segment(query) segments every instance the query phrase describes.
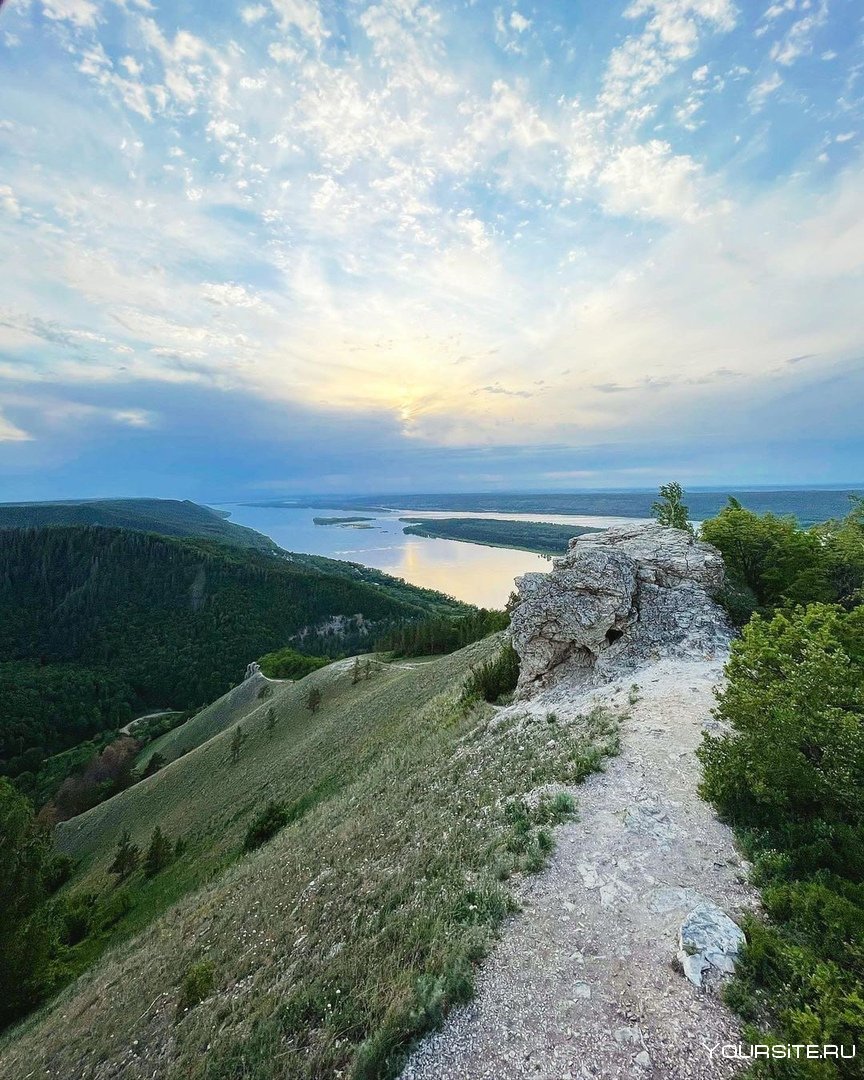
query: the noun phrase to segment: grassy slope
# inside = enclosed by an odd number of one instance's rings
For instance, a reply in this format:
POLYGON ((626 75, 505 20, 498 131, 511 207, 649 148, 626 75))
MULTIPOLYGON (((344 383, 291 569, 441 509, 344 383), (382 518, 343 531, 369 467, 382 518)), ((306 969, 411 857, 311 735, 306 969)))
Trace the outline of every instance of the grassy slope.
POLYGON ((0 504, 0 528, 13 528, 67 525, 92 525, 139 530, 177 537, 205 537, 226 543, 268 551, 279 550, 270 538, 254 530, 228 521, 223 513, 187 500, 129 499, 68 501, 53 503, 0 504))
POLYGON ((263 724, 263 710, 272 703, 270 699, 281 686, 277 683, 272 683, 261 674, 256 675, 240 683, 221 698, 197 713, 183 724, 165 733, 147 745, 138 757, 137 765, 142 768, 157 751, 168 763, 194 749, 232 725, 254 715, 256 720, 263 724))
POLYGON ((189 839, 187 854, 140 890, 124 932, 139 928, 190 884, 212 879, 103 960, 9 1038, 0 1055, 0 1075, 18 1078, 36 1072, 78 1078, 159 1076, 168 1080, 305 1077, 392 1075, 412 1037, 438 1022, 443 1009, 469 994, 472 964, 483 954, 512 902, 503 880, 514 867, 538 868, 551 843, 531 814, 507 812, 508 802, 545 782, 575 782, 598 764, 598 745, 610 750, 615 739, 610 719, 597 714, 572 727, 537 721, 514 733, 513 722, 490 727, 491 706, 467 708, 458 703, 459 688, 471 667, 495 650, 497 639, 488 639, 450 656, 418 665, 381 668, 371 680, 352 686, 349 663, 332 665, 297 683, 278 686, 269 700, 281 718, 272 742, 254 712, 242 722, 250 737, 236 766, 227 763, 230 726, 153 777, 62 827, 59 845, 82 859, 77 886, 101 882, 123 826, 142 844, 155 824, 189 839), (306 803, 308 812, 253 855, 233 861, 251 817, 273 797, 306 803), (204 963, 213 980, 204 1002, 188 1010, 179 1007, 178 986, 193 965, 204 963), (302 705, 310 684, 321 686, 325 704, 314 718, 302 705))

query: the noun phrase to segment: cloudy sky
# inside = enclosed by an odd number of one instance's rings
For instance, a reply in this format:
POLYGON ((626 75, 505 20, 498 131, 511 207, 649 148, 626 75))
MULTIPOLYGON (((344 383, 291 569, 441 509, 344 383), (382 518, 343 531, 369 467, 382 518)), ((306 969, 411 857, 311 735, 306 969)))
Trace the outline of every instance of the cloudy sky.
POLYGON ((859 0, 517 0, 249 0, 8 0, 0 10, 0 496, 10 499, 138 494, 224 499, 325 492, 645 486, 673 477, 694 484, 850 482, 864 480, 864 159, 864 12, 859 0))

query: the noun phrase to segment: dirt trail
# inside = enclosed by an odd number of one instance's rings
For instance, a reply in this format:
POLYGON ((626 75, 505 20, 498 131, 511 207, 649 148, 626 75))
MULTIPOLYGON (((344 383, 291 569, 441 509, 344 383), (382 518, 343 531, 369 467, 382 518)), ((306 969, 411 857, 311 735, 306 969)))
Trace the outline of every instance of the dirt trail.
POLYGON ((442 1031, 426 1040, 410 1059, 401 1080, 552 1080, 637 1077, 643 1080, 714 1079, 734 1074, 734 1065, 707 1048, 739 1039, 737 1021, 715 995, 697 989, 672 967, 681 919, 704 899, 712 900, 735 918, 757 903, 729 831, 697 795, 698 764, 694 754, 713 704, 713 689, 723 674, 721 661, 664 661, 641 670, 632 678, 577 699, 560 689, 538 697, 527 706, 532 712, 556 711, 563 721, 584 709, 587 701, 608 701, 625 707, 631 682, 639 684, 639 698, 623 725, 621 754, 577 790, 580 817, 557 831, 557 849, 547 870, 525 881, 520 896, 523 910, 507 924, 501 940, 480 972, 475 1002, 451 1015, 442 1031))

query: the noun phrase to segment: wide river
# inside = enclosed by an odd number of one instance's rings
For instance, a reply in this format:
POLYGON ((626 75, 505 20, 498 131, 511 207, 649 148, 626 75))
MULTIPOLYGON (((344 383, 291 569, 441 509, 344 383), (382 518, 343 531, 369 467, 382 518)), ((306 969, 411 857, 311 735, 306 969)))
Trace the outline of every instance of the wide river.
POLYGON ((551 562, 542 556, 525 551, 483 546, 466 542, 406 535, 399 517, 426 518, 467 517, 551 522, 579 526, 605 527, 634 519, 590 516, 542 514, 466 513, 462 511, 340 510, 270 507, 229 504, 217 508, 230 512, 231 520, 265 534, 286 550, 320 555, 370 566, 417 585, 435 589, 478 606, 500 608, 506 603, 516 577, 530 571, 548 572, 551 562), (373 519, 362 524, 367 527, 314 524, 313 518, 361 516, 373 519))

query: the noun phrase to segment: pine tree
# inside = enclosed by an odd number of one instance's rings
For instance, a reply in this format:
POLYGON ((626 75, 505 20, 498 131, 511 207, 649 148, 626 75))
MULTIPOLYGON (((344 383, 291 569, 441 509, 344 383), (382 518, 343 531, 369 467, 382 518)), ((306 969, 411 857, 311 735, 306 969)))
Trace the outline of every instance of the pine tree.
POLYGON ((307 709, 314 715, 320 707, 322 700, 322 691, 317 687, 311 687, 307 696, 306 705, 307 709))
POLYGON ((232 764, 236 763, 239 758, 243 745, 246 739, 246 735, 239 724, 235 729, 230 748, 230 759, 232 764))
POLYGON ((45 906, 47 873, 51 858, 51 848, 47 838, 35 825, 32 805, 4 778, 0 778, 0 949, 0 1030, 24 1013, 42 998, 49 987, 52 943, 55 928, 52 924, 50 907, 45 906))
POLYGON ((352 684, 356 685, 361 680, 361 666, 359 657, 356 657, 354 663, 352 670, 352 684))
POLYGON ((272 738, 274 734, 277 722, 277 717, 275 709, 272 706, 267 710, 265 722, 265 728, 269 738, 272 738))
POLYGON ((366 658, 364 666, 364 678, 368 681, 371 677, 373 668, 372 667, 372 661, 368 658, 366 658))
POLYGON ((140 850, 138 845, 132 843, 130 833, 127 827, 123 832, 118 843, 113 862, 109 868, 109 872, 118 876, 119 880, 123 880, 131 875, 138 866, 140 859, 140 850))
POLYGON ((162 833, 161 828, 157 825, 153 831, 144 864, 144 872, 147 877, 153 877, 163 869, 171 860, 173 847, 169 838, 162 833))

